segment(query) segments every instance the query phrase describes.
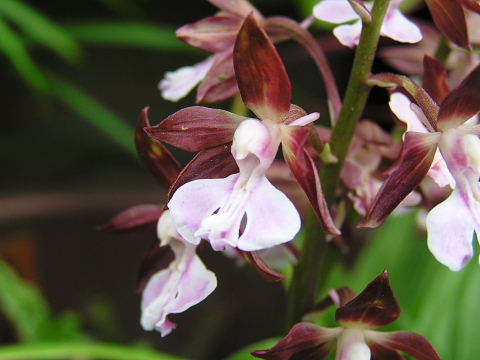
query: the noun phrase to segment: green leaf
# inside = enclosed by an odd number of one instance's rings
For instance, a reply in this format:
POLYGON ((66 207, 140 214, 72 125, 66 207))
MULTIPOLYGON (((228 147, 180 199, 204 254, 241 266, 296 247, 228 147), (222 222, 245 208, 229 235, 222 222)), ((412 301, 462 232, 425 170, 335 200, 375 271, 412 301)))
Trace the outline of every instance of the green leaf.
POLYGON ((182 42, 175 37, 175 29, 141 22, 110 22, 104 21, 96 22, 79 23, 66 26, 75 37, 81 41, 92 44, 125 46, 175 52, 186 52, 193 53, 198 52, 198 50, 182 42))
POLYGON ((124 150, 132 156, 136 157, 136 152, 134 144, 134 131, 133 126, 129 126, 127 122, 123 119, 98 102, 83 90, 69 83, 57 75, 50 73, 48 77, 51 87, 53 95, 70 108, 87 120, 90 124, 110 138, 115 142, 124 150))
POLYGON ((0 360, 40 360, 47 359, 51 360, 56 359, 82 359, 86 358, 91 359, 95 358, 105 360, 181 360, 181 358, 171 355, 157 352, 149 348, 134 346, 128 346, 105 343, 66 343, 58 342, 51 344, 19 345, 12 345, 0 347, 0 360))
POLYGON ((48 306, 44 299, 36 288, 22 280, 5 262, 0 260, 0 308, 14 326, 20 339, 24 341, 31 341, 37 339, 39 329, 45 321, 50 316, 48 306))
POLYGON ((250 353, 255 350, 259 350, 268 349, 272 347, 280 341, 280 338, 269 338, 271 339, 266 339, 249 345, 236 352, 225 359, 226 360, 250 360, 254 357, 250 353))
POLYGON ((0 18, 0 52, 3 52, 26 83, 38 90, 47 91, 48 89, 44 76, 31 57, 22 39, 0 18))
POLYGON ((27 35, 33 40, 51 49, 68 60, 73 60, 77 59, 80 53, 80 49, 75 39, 63 28, 32 7, 19 0, 0 0, 0 14, 12 21, 27 35))

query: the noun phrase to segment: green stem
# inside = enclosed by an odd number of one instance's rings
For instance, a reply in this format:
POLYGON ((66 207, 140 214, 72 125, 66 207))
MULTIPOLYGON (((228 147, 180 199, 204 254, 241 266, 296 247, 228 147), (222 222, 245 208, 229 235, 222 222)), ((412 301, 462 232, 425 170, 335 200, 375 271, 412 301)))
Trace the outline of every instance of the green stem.
MULTIPOLYGON (((366 83, 366 78, 370 74, 384 17, 389 5, 389 0, 376 0, 372 12, 372 23, 363 25, 362 32, 359 44, 356 51, 351 73, 343 103, 336 125, 333 129, 330 144, 332 152, 337 158, 338 162, 334 164, 324 164, 321 170, 321 181, 325 196, 329 205, 333 204, 342 166, 357 124, 363 112, 371 88, 366 83)), ((289 293, 287 316, 288 327, 301 320, 303 314, 311 309, 315 302, 317 295, 322 289, 328 272, 335 260, 336 249, 326 241, 326 235, 320 228, 318 221, 314 216, 310 215, 305 226, 305 237, 301 257, 294 273, 289 293)))
POLYGON ((171 355, 159 353, 151 349, 139 347, 131 347, 113 344, 103 343, 54 343, 50 344, 14 345, 0 347, 0 360, 8 360, 53 359, 78 358, 100 358, 106 360, 181 360, 181 358, 171 355))

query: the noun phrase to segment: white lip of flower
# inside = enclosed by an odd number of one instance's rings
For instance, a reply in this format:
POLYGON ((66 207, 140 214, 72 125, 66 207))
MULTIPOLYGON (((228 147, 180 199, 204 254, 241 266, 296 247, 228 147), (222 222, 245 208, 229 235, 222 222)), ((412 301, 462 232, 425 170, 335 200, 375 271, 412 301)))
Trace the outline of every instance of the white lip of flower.
POLYGON ((371 352, 368 346, 365 341, 365 336, 363 330, 355 329, 345 328, 341 333, 338 339, 337 348, 337 354, 336 359, 353 360, 371 360, 371 352))

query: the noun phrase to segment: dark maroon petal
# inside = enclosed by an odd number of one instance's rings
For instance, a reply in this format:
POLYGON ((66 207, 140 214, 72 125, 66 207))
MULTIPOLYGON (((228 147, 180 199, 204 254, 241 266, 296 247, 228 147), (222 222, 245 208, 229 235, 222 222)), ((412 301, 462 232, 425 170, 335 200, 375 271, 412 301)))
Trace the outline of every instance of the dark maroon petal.
POLYGON ((398 86, 402 88, 413 98, 416 103, 422 110, 429 122, 432 128, 436 130, 437 128, 438 106, 435 102, 425 90, 407 77, 389 73, 382 73, 369 76, 368 79, 368 84, 375 85, 382 87, 394 87, 398 86))
POLYGON ((157 272, 168 267, 171 262, 174 258, 174 254, 170 247, 171 246, 159 246, 158 240, 156 240, 153 245, 150 249, 144 256, 140 264, 139 269, 137 275, 137 281, 136 292, 142 292, 151 276, 157 272))
POLYGON ((212 16, 201 20, 192 24, 184 25, 176 31, 177 38, 195 47, 214 53, 218 53, 233 47, 237 34, 242 22, 241 18, 234 16, 212 16))
POLYGON ((101 231, 122 232, 136 229, 142 226, 154 223, 156 223, 163 211, 164 207, 162 206, 150 204, 143 204, 141 205, 137 205, 129 208, 116 215, 105 224, 97 227, 97 229, 101 231))
POLYGON ((245 20, 238 35, 234 50, 234 66, 238 85, 243 100, 246 106, 251 110, 261 119, 282 122, 286 113, 289 111, 291 100, 291 85, 284 65, 272 42, 270 40, 264 30, 260 28, 252 15, 249 15, 245 20))
POLYGON ((238 88, 233 67, 233 52, 226 52, 216 56, 215 61, 198 88, 196 98, 196 103, 212 103, 222 101, 234 96, 238 92, 238 88))
POLYGON ((329 343, 335 336, 332 329, 326 329, 310 323, 302 322, 293 327, 284 339, 270 349, 253 351, 252 355, 259 358, 271 360, 321 360, 326 359, 331 350, 331 344, 329 343))
POLYGON ((463 80, 461 84, 448 95, 440 106, 438 121, 440 128, 444 129, 458 126, 480 112, 480 100, 479 96, 480 90, 480 64, 463 80))
POLYGON ((325 231, 333 235, 339 235, 340 233, 334 222, 323 194, 317 168, 315 164, 305 148, 309 135, 309 129, 304 127, 290 126, 285 126, 282 141, 282 149, 284 157, 292 172, 295 177, 307 196, 325 231))
POLYGON ((366 341, 371 351, 371 359, 374 360, 405 360, 405 358, 396 351, 387 348, 379 345, 376 343, 366 341))
POLYGON ((252 11, 257 19, 261 19, 262 17, 256 8, 251 5, 249 1, 245 0, 207 0, 212 4, 220 9, 232 14, 236 15, 242 18, 247 17, 252 11))
POLYGON ((377 340, 377 336, 375 336, 375 340, 382 346, 392 349, 404 352, 412 356, 418 360, 440 360, 440 358, 436 351, 426 338, 416 333, 403 331, 387 333, 381 333, 381 341, 377 340))
POLYGON ((275 271, 268 266, 258 254, 257 252, 249 252, 239 251, 244 257, 257 271, 261 275, 265 281, 270 282, 277 282, 285 279, 285 276, 275 271))
POLYGON ((454 43, 466 49, 470 48, 464 12, 462 8, 456 0, 425 0, 434 21, 439 30, 454 43))
POLYGON ((388 273, 385 271, 374 280, 355 298, 337 310, 336 315, 336 320, 340 323, 360 323, 368 326, 372 328, 376 328, 385 326, 396 320, 400 314, 400 308, 398 303, 389 284, 388 277, 388 273))
POLYGON ((465 8, 478 14, 480 14, 480 2, 479 4, 478 0, 459 0, 459 3, 465 8))
POLYGON ((379 226, 410 192, 420 183, 427 173, 431 166, 439 138, 439 133, 430 134, 411 132, 407 132, 405 138, 401 154, 390 175, 379 190, 366 216, 358 227, 375 227, 379 226))
POLYGON ((168 117, 157 125, 145 128, 146 133, 155 140, 165 142, 182 149, 193 152, 199 151, 227 143, 232 141, 234 133, 238 124, 246 118, 227 111, 198 106, 193 106, 181 110, 168 117))
POLYGON ((148 117, 149 108, 147 107, 142 110, 140 118, 136 125, 135 136, 135 142, 137 150, 142 161, 155 178, 163 187, 168 188, 175 180, 181 170, 181 166, 167 148, 160 142, 150 138, 143 130, 146 127, 151 126, 148 117))
POLYGON ((423 87, 435 101, 440 105, 450 91, 448 83, 448 74, 445 67, 442 62, 435 58, 425 55, 423 62, 424 69, 423 76, 423 87))
POLYGON ((227 145, 222 145, 199 152, 187 165, 182 171, 174 183, 169 190, 168 196, 169 200, 173 194, 179 187, 188 182, 198 179, 206 179, 223 178, 235 173, 239 172, 238 167, 230 151, 231 144, 227 145))

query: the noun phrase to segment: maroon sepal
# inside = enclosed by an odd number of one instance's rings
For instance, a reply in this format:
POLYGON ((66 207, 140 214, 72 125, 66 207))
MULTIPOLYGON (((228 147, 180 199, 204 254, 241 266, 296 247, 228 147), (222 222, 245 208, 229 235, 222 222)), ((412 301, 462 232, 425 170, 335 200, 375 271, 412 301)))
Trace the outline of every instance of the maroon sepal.
POLYGON ((455 0, 425 0, 434 21, 439 30, 450 40, 461 47, 466 49, 470 49, 470 47, 467 29, 465 17, 463 10, 459 3, 455 0))
POLYGON ((263 18, 256 8, 251 5, 249 1, 245 0, 206 0, 220 9, 229 13, 234 14, 242 18, 247 17, 252 11, 254 14, 257 19, 263 18))
POLYGON ((478 14, 480 14, 480 2, 479 4, 478 0, 458 0, 461 5, 465 8, 478 14))
POLYGON ((224 110, 210 108, 199 106, 194 106, 185 108, 171 115, 157 125, 148 127, 144 129, 147 134, 155 140, 165 142, 181 149, 193 152, 199 151, 227 143, 232 141, 234 133, 238 124, 246 118, 224 110))
POLYGON ((407 77, 390 73, 380 73, 368 77, 368 83, 371 85, 376 85, 382 87, 394 87, 398 86, 404 89, 413 99, 422 110, 423 111, 431 126, 435 130, 437 130, 437 120, 439 108, 436 103, 424 89, 407 77))
POLYGON ((290 126, 284 128, 284 133, 282 139, 282 150, 285 159, 297 181, 304 191, 307 196, 325 231, 333 235, 340 235, 340 231, 336 226, 328 208, 321 185, 317 168, 313 160, 305 148, 306 142, 309 136, 309 129, 305 127, 290 126))
POLYGON ((427 173, 433 161, 440 133, 427 133, 407 132, 405 136, 403 147, 398 162, 392 167, 395 168, 379 190, 366 216, 358 226, 361 227, 375 227, 379 226, 410 192, 420 183, 427 173))
POLYGON ((259 119, 266 120, 271 120, 277 122, 283 121, 290 108, 291 98, 291 85, 284 65, 280 57, 273 44, 263 29, 260 28, 251 13, 245 20, 238 34, 234 50, 234 67, 238 85, 242 98, 246 106, 256 114, 259 119))
POLYGON ((423 87, 436 102, 440 104, 450 92, 448 81, 448 74, 446 69, 442 62, 435 58, 426 55, 424 56, 423 65, 424 69, 423 76, 423 87))
POLYGON ((375 341, 382 346, 390 349, 404 352, 412 356, 418 360, 440 360, 438 353, 436 351, 426 338, 416 333, 403 331, 397 331, 399 332, 381 333, 381 336, 375 337, 375 341))
POLYGON ((139 269, 137 275, 137 285, 135 291, 139 293, 143 291, 149 280, 152 275, 159 271, 168 267, 171 262, 174 258, 174 254, 170 247, 171 246, 159 246, 158 240, 156 240, 151 248, 144 256, 140 264, 139 269))
POLYGON ((330 333, 333 329, 326 329, 310 323, 304 322, 294 325, 286 337, 270 349, 253 351, 252 355, 258 358, 270 360, 292 360, 296 359, 311 360, 321 360, 326 359, 333 346, 330 342, 335 336, 330 333))
POLYGON ((374 360, 405 360, 405 359, 401 354, 394 350, 381 346, 374 342, 367 342, 371 352, 371 359, 374 360))
POLYGON ((400 314, 400 307, 391 288, 390 288, 387 271, 385 271, 374 280, 357 296, 352 300, 337 310, 335 315, 337 322, 343 324, 360 323, 371 328, 377 328, 385 326, 396 320, 400 314))
POLYGON ((213 103, 222 101, 232 97, 238 92, 238 88, 233 67, 233 52, 226 52, 221 54, 216 55, 214 63, 200 84, 197 90, 196 103, 213 103))
POLYGON ((162 143, 147 136, 143 129, 151 125, 148 118, 149 107, 145 107, 142 111, 136 126, 135 135, 135 142, 137 151, 143 163, 156 179, 163 187, 168 188, 175 180, 181 170, 181 166, 170 152, 162 143))
POLYGON ((262 277, 265 281, 270 282, 277 282, 285 279, 285 276, 275 271, 268 266, 263 260, 258 253, 254 251, 252 252, 247 252, 239 250, 242 255, 256 270, 262 277))
POLYGON ((480 100, 479 96, 480 90, 480 64, 462 81, 462 83, 447 96, 441 105, 438 117, 438 123, 440 127, 443 130, 461 125, 470 118, 480 112, 480 100))
POLYGON ((237 34, 242 22, 242 19, 236 16, 219 15, 205 18, 192 24, 188 24, 183 26, 176 31, 176 37, 192 46, 199 48, 212 53, 219 53, 233 47, 237 34))
POLYGON ((152 224, 157 222, 165 207, 151 204, 143 204, 131 207, 123 211, 112 218, 106 224, 98 226, 96 230, 115 232, 124 232, 136 229, 145 225, 152 224))
POLYGON ((185 167, 169 190, 168 195, 169 200, 179 187, 188 182, 199 179, 205 179, 224 178, 239 171, 238 167, 230 151, 231 144, 225 144, 199 152, 185 167))

